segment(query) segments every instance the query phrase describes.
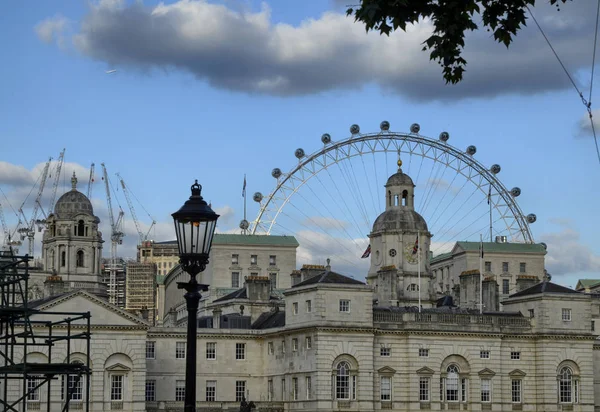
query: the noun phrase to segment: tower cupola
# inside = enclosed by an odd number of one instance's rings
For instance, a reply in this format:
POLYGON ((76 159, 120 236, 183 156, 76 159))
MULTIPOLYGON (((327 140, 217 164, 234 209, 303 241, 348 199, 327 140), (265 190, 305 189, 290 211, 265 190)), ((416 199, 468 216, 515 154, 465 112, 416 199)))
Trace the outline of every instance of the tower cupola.
POLYGON ((414 191, 415 185, 411 177, 403 173, 401 166, 402 166, 402 162, 399 158, 398 163, 398 171, 389 177, 385 186, 386 188, 386 210, 389 210, 393 208, 400 207, 408 208, 414 211, 414 191))

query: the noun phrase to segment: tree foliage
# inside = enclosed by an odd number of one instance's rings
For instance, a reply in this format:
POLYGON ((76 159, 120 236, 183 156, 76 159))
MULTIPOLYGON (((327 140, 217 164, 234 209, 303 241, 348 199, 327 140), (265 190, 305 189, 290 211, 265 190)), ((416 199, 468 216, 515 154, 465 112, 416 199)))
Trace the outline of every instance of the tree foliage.
MULTIPOLYGON (((483 26, 489 31, 493 31, 494 39, 508 47, 520 29, 526 25, 526 11, 529 6, 534 6, 536 0, 361 0, 361 4, 347 8, 347 15, 355 15, 355 20, 364 23, 367 31, 376 31, 387 35, 396 30, 406 31, 407 25, 414 24, 423 19, 430 19, 434 28, 432 35, 423 43, 423 51, 430 50, 430 59, 438 62, 443 69, 443 77, 447 83, 456 84, 462 80, 467 62, 462 55, 465 44, 465 32, 480 29, 473 19, 479 15, 483 26)), ((569 0, 545 0, 557 7, 569 0)))

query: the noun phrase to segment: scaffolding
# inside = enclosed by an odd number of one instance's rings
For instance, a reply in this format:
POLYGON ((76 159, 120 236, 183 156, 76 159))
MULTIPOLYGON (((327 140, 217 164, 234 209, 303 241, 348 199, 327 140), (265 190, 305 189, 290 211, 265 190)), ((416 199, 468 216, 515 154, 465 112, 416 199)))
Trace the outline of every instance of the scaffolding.
POLYGON ((42 300, 29 302, 28 298, 29 278, 29 256, 15 256, 10 252, 0 252, 0 406, 4 412, 23 412, 32 410, 65 411, 72 409, 90 411, 90 323, 91 317, 89 312, 81 313, 50 311, 43 311, 36 309, 40 304, 52 300, 47 298, 42 300), (84 361, 70 358, 77 340, 83 341, 78 347, 84 347, 84 361), (46 359, 41 359, 34 355, 43 355, 46 359))
POLYGON ((141 314, 144 317, 150 317, 155 320, 156 312, 156 266, 152 263, 148 263, 128 262, 126 266, 126 310, 141 314))

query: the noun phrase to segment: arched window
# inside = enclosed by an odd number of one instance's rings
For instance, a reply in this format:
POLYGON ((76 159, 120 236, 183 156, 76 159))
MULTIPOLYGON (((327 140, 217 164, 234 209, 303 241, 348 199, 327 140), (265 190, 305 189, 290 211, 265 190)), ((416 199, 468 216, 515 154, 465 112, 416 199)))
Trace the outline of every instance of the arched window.
POLYGON ((405 190, 402 193, 402 204, 403 206, 407 206, 408 192, 409 191, 405 190))
POLYGON ((395 199, 394 206, 399 206, 399 196, 397 195, 395 195, 394 198, 395 199))
POLYGON ((84 254, 83 250, 78 250, 77 253, 76 266, 79 267, 84 267, 84 254))
POLYGON ((62 267, 66 266, 66 253, 67 252, 63 251, 61 253, 61 265, 62 267))
POLYGON ((446 389, 446 401, 453 402, 459 402, 459 391, 460 387, 459 382, 460 381, 459 374, 459 370, 457 366, 453 364, 447 367, 447 373, 445 385, 446 389))
POLYGON ((352 369, 353 362, 344 359, 336 363, 333 371, 334 377, 334 396, 336 400, 356 400, 357 377, 357 373, 356 369, 352 369))
POLYGON ((79 220, 77 228, 77 236, 84 236, 85 229, 85 225, 83 220, 79 220))
POLYGON ((574 380, 572 368, 565 366, 560 370, 558 378, 559 382, 559 399, 560 403, 578 403, 578 390, 579 388, 578 381, 574 380))
POLYGON ((392 198, 391 191, 388 191, 388 206, 392 206, 392 198))

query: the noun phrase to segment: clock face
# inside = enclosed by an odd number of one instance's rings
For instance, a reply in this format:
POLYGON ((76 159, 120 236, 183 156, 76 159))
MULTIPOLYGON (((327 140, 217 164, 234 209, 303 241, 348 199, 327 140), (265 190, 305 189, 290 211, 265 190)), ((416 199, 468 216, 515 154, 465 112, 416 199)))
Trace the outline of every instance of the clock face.
POLYGON ((413 264, 417 264, 421 251, 420 247, 415 253, 414 249, 414 245, 410 244, 406 244, 404 248, 404 257, 408 263, 413 264))
POLYGON ((396 256, 397 252, 395 249, 390 249, 389 252, 389 256, 394 257, 396 256))

